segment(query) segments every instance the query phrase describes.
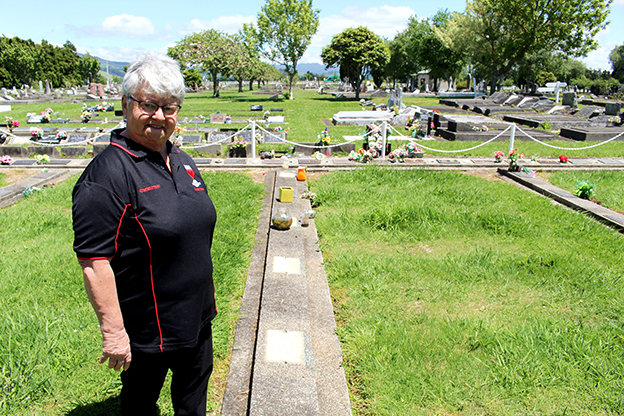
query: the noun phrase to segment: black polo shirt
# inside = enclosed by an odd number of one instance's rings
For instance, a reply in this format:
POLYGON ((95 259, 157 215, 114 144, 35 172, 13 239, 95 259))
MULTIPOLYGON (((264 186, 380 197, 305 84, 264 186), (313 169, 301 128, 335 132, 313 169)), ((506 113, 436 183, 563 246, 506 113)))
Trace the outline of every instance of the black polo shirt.
POLYGON ((133 349, 144 352, 164 352, 194 346, 201 328, 212 320, 216 314, 212 273, 211 247, 216 219, 216 211, 197 168, 189 156, 167 142, 171 172, 167 168, 162 156, 120 135, 122 130, 114 130, 111 135, 111 144, 89 164, 75 186, 73 193, 73 225, 75 234, 74 249, 79 258, 96 259, 110 258, 125 326, 133 349))

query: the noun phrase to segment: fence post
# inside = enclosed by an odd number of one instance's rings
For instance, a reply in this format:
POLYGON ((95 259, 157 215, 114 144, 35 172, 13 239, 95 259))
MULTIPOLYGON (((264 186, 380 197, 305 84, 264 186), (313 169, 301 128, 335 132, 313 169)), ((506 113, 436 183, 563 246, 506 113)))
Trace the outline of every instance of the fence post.
POLYGON ((386 155, 387 132, 387 122, 385 121, 383 121, 382 126, 382 159, 385 159, 386 155))
POLYGON ((251 122, 251 134, 252 132, 251 146, 252 158, 256 159, 256 125, 255 120, 252 119, 251 122))
POLYGON ((510 137, 509 149, 508 156, 512 152, 514 148, 514 144, 516 127, 515 123, 514 122, 511 126, 510 137))

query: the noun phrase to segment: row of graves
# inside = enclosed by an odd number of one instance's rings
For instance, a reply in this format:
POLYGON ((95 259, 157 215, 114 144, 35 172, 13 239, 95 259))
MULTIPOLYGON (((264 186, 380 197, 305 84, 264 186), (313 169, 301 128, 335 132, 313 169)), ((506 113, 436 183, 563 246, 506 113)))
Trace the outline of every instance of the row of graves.
MULTIPOLYGON (((620 103, 596 98, 577 97, 576 92, 563 92, 561 105, 547 96, 527 96, 506 92, 496 92, 488 98, 468 99, 440 99, 440 104, 452 109, 452 113, 442 108, 443 116, 437 117, 434 121, 437 136, 447 140, 477 141, 488 140, 513 122, 524 130, 528 130, 533 137, 544 140, 604 141, 624 132, 620 103), (579 103, 585 106, 579 109, 579 103)), ((521 135, 516 137, 521 140, 527 139, 521 135)))
POLYGON ((77 86, 69 88, 52 88, 48 80, 45 80, 45 87, 43 81, 39 81, 39 89, 29 85, 23 85, 19 88, 15 87, 9 88, 2 87, 0 90, 0 104, 12 104, 42 102, 69 102, 77 100, 96 101, 104 99, 109 100, 120 100, 120 89, 118 85, 114 84, 105 85, 98 83, 91 83, 87 86, 77 86))

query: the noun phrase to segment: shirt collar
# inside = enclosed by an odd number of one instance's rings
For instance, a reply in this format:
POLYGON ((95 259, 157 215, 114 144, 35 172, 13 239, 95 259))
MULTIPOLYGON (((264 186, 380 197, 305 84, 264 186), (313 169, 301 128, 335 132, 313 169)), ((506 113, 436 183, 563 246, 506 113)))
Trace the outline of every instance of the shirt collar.
MULTIPOLYGON (((150 150, 138 143, 131 139, 126 137, 121 134, 125 129, 117 129, 112 131, 111 132, 110 141, 112 146, 113 145, 120 148, 130 155, 138 159, 145 158, 151 154, 159 153, 150 150)), ((173 144, 168 140, 166 143, 166 148, 167 152, 171 157, 171 154, 177 152, 172 152, 173 144)))

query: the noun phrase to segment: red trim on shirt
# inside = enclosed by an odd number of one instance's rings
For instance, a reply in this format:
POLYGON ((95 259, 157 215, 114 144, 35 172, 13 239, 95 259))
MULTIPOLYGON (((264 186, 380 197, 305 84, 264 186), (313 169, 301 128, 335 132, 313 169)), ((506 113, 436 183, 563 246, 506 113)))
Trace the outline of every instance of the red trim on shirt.
POLYGON ((113 142, 111 142, 110 145, 113 146, 120 148, 122 150, 132 156, 136 158, 140 157, 136 155, 129 151, 129 150, 118 144, 113 142))
POLYGON ((108 260, 114 258, 114 256, 106 257, 85 257, 77 256, 78 259, 83 260, 108 260))
POLYGON ((150 263, 149 267, 150 271, 150 278, 152 291, 154 302, 156 318, 159 333, 160 341, 160 351, 163 352, 163 336, 159 318, 157 302, 154 285, 153 265, 152 256, 152 250, 150 242, 146 232, 143 226, 138 218, 138 214, 134 213, 135 218, 141 229, 145 237, 148 247, 150 255, 150 263))
POLYGON ((119 221, 116 233, 115 240, 115 255, 117 252, 117 247, 118 247, 117 243, 119 236, 120 229, 123 221, 123 219, 127 210, 130 205, 131 204, 127 204, 124 208, 124 210, 121 215, 119 221))

